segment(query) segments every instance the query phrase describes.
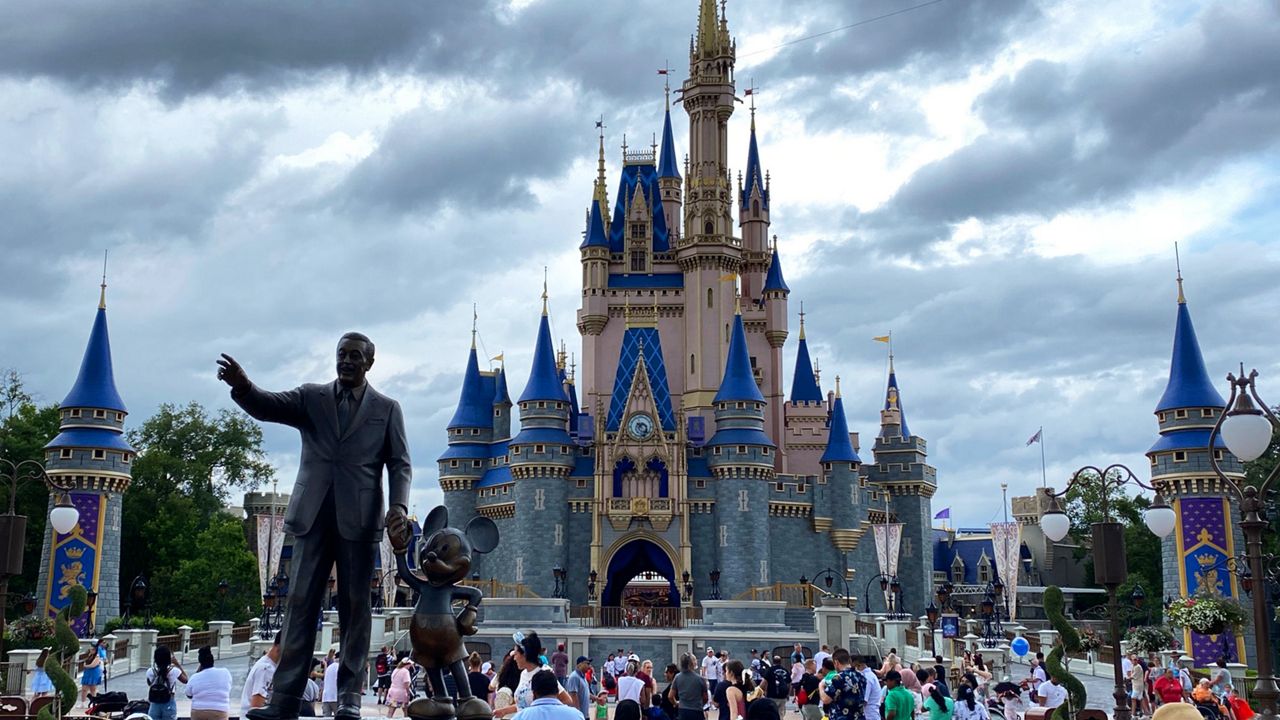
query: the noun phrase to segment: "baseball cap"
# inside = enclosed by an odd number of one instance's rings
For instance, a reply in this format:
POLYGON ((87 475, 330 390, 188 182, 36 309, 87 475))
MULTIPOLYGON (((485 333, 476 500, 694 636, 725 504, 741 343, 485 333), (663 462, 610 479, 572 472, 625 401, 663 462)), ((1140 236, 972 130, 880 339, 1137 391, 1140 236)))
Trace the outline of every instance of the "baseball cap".
POLYGON ((713 653, 714 651, 713 647, 707 645, 706 650, 709 653, 713 653))
POLYGON ((632 653, 628 658, 629 661, 634 661, 639 662, 640 660, 639 656, 636 654, 632 653))
POLYGON ((584 656, 580 656, 576 659, 575 664, 580 664, 584 662, 588 662, 588 663, 592 662, 591 658, 584 656))

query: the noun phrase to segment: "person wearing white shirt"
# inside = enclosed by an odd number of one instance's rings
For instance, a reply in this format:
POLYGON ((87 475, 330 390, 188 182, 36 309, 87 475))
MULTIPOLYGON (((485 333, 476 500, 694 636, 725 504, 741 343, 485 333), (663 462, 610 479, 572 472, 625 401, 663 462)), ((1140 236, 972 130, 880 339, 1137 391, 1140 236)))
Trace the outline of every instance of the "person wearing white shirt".
POLYGON ((230 695, 232 684, 231 674, 226 668, 214 666, 214 657, 210 648, 206 646, 198 650, 198 660, 199 668, 189 679, 186 686, 186 694, 191 700, 190 716, 192 720, 227 720, 230 709, 230 695))
POLYGON ((821 669, 824 660, 831 657, 831 653, 829 651, 829 645, 823 644, 818 652, 814 654, 813 660, 817 669, 821 669))
POLYGON ((338 685, 337 680, 339 664, 338 659, 339 655, 335 654, 334 661, 325 667, 321 697, 322 709, 322 714, 327 717, 332 717, 336 714, 338 707, 338 685))
POLYGON ((1036 692, 1039 696, 1042 707, 1053 709, 1060 706, 1067 700, 1068 692, 1066 688, 1058 683, 1056 679, 1051 679, 1039 685, 1036 692))
POLYGON ((865 656, 855 655, 853 659, 853 669, 862 676, 865 682, 863 716, 865 720, 880 720, 880 709, 883 693, 879 679, 871 668, 867 665, 865 656))
POLYGON ((1044 669, 1043 665, 1036 661, 1032 668, 1032 677, 1035 679, 1037 687, 1041 684, 1047 682, 1048 678, 1044 669))
POLYGON ((265 707, 271 695, 274 675, 280 654, 280 633, 277 633, 272 646, 252 667, 243 689, 241 703, 240 716, 244 717, 251 708, 265 707))

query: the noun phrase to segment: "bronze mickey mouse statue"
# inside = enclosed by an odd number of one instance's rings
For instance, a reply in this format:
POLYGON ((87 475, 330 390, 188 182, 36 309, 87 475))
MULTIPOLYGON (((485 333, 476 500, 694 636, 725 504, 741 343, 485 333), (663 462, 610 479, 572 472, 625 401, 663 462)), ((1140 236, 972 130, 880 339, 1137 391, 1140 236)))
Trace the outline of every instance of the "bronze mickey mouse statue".
POLYGON ((409 632, 415 661, 426 669, 432 697, 413 700, 406 709, 406 715, 415 720, 442 720, 456 715, 444 681, 444 670, 452 673, 457 693, 456 717, 460 720, 491 720, 492 712, 486 700, 472 696, 464 661, 467 656, 464 637, 477 633, 476 615, 483 596, 478 588, 456 585, 470 573, 473 553, 488 553, 497 546, 499 537, 497 525, 487 517, 476 517, 468 523, 464 532, 449 526, 447 508, 440 505, 431 511, 422 528, 422 546, 419 553, 421 575, 410 569, 406 556, 413 532, 406 519, 388 526, 388 535, 395 553, 399 577, 419 593, 409 632), (465 600, 466 605, 455 618, 451 604, 458 599, 465 600))

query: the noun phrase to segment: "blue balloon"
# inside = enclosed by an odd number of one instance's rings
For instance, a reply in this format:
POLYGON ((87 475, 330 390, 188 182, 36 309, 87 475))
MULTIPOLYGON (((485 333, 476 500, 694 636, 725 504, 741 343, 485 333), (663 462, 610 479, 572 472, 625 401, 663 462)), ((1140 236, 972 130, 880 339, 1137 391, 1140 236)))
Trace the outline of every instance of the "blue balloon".
POLYGON ((1010 643, 1010 648, 1014 653, 1020 657, 1025 656, 1029 651, 1029 643, 1024 637, 1018 636, 1010 643))

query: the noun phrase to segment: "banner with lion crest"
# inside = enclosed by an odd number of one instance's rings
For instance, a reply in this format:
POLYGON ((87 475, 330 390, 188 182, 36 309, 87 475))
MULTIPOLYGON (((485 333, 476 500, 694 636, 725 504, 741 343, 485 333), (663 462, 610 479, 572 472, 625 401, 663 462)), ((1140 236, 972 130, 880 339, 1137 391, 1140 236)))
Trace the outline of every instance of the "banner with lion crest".
MULTIPOLYGON (((95 592, 98 588, 106 511, 106 499, 102 494, 90 492, 71 492, 70 497, 72 505, 79 511, 79 522, 67 535, 52 531, 44 609, 44 613, 51 617, 70 603, 70 589, 78 585, 95 592)), ((70 623, 77 634, 84 636, 89 617, 87 612, 70 623)))

